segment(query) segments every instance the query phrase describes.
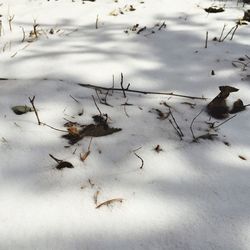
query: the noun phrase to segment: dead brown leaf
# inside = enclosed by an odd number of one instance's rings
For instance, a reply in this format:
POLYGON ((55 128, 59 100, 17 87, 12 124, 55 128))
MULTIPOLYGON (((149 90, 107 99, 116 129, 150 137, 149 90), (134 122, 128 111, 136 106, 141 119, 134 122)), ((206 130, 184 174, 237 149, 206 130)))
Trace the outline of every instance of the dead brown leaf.
POLYGON ((79 135, 79 132, 77 127, 73 125, 73 126, 68 127, 67 129, 70 135, 79 135))

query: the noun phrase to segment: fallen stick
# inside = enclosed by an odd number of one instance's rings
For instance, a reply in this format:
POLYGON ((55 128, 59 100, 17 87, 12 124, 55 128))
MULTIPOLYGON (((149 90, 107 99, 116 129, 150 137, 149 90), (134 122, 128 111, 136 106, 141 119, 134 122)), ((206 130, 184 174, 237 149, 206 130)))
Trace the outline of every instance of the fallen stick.
MULTIPOLYGON (((149 91, 135 90, 126 88, 125 90, 126 92, 143 94, 145 95, 149 94, 154 95, 163 95, 179 97, 191 99, 203 100, 207 100, 207 98, 203 97, 192 96, 179 94, 176 94, 172 92, 165 92, 149 91)), ((95 89, 110 91, 119 91, 123 92, 124 90, 124 89, 112 87, 113 88, 98 86, 98 85, 79 83, 75 83, 82 87, 88 88, 95 89)), ((46 78, 42 79, 26 79, 8 78, 0 78, 0 81, 9 80, 14 80, 12 81, 21 80, 35 80, 54 81, 69 82, 69 81, 61 79, 50 79, 46 78)))
POLYGON ((141 160, 141 164, 140 169, 142 169, 144 165, 144 159, 143 161, 142 157, 140 157, 137 153, 133 152, 135 156, 141 160))
MULTIPOLYGON (((156 95, 164 95, 180 97, 185 98, 192 99, 205 100, 208 98, 194 96, 190 96, 186 95, 176 94, 172 92, 164 92, 148 91, 136 90, 130 89, 126 89, 125 88, 126 92, 135 93, 143 94, 145 95, 149 94, 156 95)), ((107 90, 116 91, 124 92, 124 89, 120 88, 113 88, 104 87, 96 85, 88 84, 78 83, 78 85, 83 87, 95 89, 104 90, 109 91, 107 90)))
POLYGON ((116 199, 111 199, 101 203, 95 207, 97 208, 95 209, 98 209, 103 206, 106 205, 108 206, 109 205, 115 202, 121 202, 122 204, 123 200, 122 198, 114 198, 116 199))
POLYGON ((212 127, 215 129, 221 126, 226 123, 230 120, 236 117, 238 115, 233 115, 233 116, 227 119, 216 126, 212 127))
POLYGON ((39 118, 37 110, 34 104, 35 97, 34 95, 31 99, 29 96, 30 103, 31 103, 35 113, 37 119, 38 125, 41 125, 41 122, 39 118))

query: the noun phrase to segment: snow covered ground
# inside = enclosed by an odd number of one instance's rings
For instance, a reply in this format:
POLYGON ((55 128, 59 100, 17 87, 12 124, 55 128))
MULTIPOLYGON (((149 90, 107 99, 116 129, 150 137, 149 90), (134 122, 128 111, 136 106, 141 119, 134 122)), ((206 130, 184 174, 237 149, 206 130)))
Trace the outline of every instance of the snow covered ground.
MULTIPOLYGON (((231 41, 232 31, 223 42, 213 41, 214 37, 220 38, 224 24, 226 24, 222 39, 250 7, 234 1, 162 0, 98 0, 94 2, 77 0, 0 0, 1 27, 0 50, 0 249, 88 249, 92 250, 121 249, 183 249, 187 250, 210 249, 250 249, 250 128, 248 108, 212 132, 218 134, 214 140, 199 140, 193 143, 192 127, 195 137, 208 133, 209 125, 215 121, 215 126, 225 121, 212 118, 204 111, 194 119, 219 92, 218 86, 229 85, 240 89, 230 96, 233 101, 239 98, 246 104, 250 103, 250 33, 249 25, 239 25, 231 41), (35 104, 41 121, 59 130, 67 130, 64 126, 67 120, 84 124, 93 123, 92 116, 100 114, 93 101, 92 94, 102 113, 108 114, 108 123, 110 127, 123 128, 120 132, 101 137, 93 137, 88 157, 82 162, 79 155, 87 152, 91 138, 86 137, 70 147, 67 140, 61 137, 65 133, 37 123, 34 111, 18 116, 10 109, 17 105, 30 105, 29 98, 35 96, 35 104), (110 91, 107 96, 108 106, 100 103, 93 89, 79 86, 78 83, 112 87, 112 75, 116 88, 120 88, 120 73, 124 75, 124 88, 130 83, 130 89, 165 92, 208 98, 204 100, 160 95, 147 95, 127 92, 125 99, 122 92, 110 91), (48 154, 73 164, 74 168, 56 169, 56 163, 48 154), (203 9, 214 5, 226 7, 223 13, 208 14, 203 9), (174 124, 174 118, 184 136, 181 140, 169 120, 174 124), (118 198, 123 200, 98 207, 100 203, 118 198), (238 58, 243 58, 246 65, 244 72, 238 58), (208 34, 208 45, 205 49, 206 31, 208 34), (169 115, 169 106, 173 115, 169 115), (146 26, 145 30, 137 31, 146 26)), ((107 94, 103 90, 99 95, 102 99, 107 94)))

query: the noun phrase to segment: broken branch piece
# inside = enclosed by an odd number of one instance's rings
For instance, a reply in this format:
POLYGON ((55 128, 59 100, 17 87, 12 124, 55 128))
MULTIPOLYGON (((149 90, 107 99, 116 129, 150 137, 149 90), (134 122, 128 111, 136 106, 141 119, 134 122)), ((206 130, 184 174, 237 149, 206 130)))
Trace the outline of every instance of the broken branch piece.
POLYGON ((123 199, 121 198, 114 198, 116 199, 111 199, 101 203, 95 207, 97 208, 95 209, 98 209, 103 206, 106 205, 107 206, 115 202, 119 202, 122 203, 123 201, 123 199))

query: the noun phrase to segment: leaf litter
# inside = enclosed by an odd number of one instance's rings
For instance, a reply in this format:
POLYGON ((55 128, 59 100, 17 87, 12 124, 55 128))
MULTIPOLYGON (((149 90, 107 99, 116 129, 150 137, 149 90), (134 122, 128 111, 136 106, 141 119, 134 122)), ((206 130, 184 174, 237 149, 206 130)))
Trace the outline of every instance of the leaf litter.
POLYGON ((98 137, 110 135, 114 133, 120 132, 123 129, 119 128, 110 127, 105 119, 100 115, 96 115, 92 117, 94 121, 94 125, 93 123, 86 125, 79 125, 81 126, 75 128, 76 124, 68 127, 67 126, 72 124, 66 123, 65 125, 67 128, 69 132, 68 134, 61 136, 66 139, 67 139, 70 145, 73 145, 85 137, 98 137))

